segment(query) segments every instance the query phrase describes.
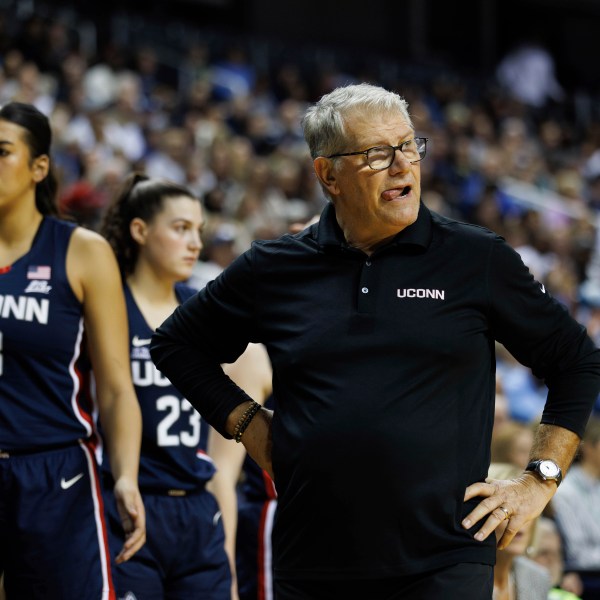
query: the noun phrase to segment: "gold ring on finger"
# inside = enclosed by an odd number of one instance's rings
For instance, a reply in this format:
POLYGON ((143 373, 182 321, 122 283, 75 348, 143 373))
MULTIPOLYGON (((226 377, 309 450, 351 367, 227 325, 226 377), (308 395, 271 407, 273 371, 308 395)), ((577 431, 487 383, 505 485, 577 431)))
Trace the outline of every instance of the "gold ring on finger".
POLYGON ((503 511, 505 515, 505 520, 509 520, 511 517, 511 515, 510 510, 503 506, 500 506, 499 509, 503 511))

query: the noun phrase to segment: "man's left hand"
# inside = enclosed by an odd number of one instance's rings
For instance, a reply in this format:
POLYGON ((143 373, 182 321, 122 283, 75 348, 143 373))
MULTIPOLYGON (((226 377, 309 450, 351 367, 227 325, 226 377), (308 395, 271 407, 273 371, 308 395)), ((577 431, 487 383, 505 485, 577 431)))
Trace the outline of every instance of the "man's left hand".
POLYGON ((485 497, 471 513, 465 517, 462 524, 465 529, 469 529, 475 524, 486 518, 485 522, 475 535, 475 539, 482 541, 506 523, 506 527, 498 543, 498 548, 503 549, 508 546, 518 531, 528 522, 539 516, 556 491, 557 487, 554 481, 542 481, 535 475, 531 473, 525 473, 518 478, 511 480, 489 480, 485 482, 478 482, 467 487, 464 498, 465 502, 476 497, 485 497))

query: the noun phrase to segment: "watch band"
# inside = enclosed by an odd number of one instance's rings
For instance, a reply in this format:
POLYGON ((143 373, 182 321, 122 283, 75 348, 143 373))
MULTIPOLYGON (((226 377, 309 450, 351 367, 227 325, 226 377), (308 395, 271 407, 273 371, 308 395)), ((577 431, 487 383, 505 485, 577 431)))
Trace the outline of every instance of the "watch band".
POLYGON ((529 462, 525 469, 526 471, 530 471, 534 472, 541 477, 544 481, 555 481, 558 487, 561 483, 563 478, 562 471, 558 465, 554 460, 550 459, 540 459, 538 460, 534 460, 529 462), (541 468, 541 464, 545 462, 551 463, 556 469, 556 475, 552 476, 549 476, 542 472, 541 468))

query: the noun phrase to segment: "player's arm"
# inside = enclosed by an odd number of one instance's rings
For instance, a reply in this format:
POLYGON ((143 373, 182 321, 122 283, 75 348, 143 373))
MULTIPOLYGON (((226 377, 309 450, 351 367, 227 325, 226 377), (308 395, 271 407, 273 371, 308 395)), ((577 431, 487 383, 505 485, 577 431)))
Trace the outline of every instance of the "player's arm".
POLYGON ((141 437, 141 414, 131 379, 128 352, 128 325, 120 275, 112 250, 106 241, 97 234, 78 227, 72 237, 67 259, 67 273, 73 290, 83 303, 85 326, 96 385, 100 416, 106 439, 115 485, 114 492, 126 536, 124 547, 117 557, 117 563, 127 560, 145 543, 145 514, 137 482, 141 437))
MULTIPOLYGON (((236 487, 238 483, 246 453, 245 446, 226 439, 212 430, 209 440, 208 451, 218 470, 208 486, 217 499, 221 510, 226 537, 225 546, 230 562, 233 579, 233 598, 237 598, 237 588, 235 574, 235 546, 237 526, 237 500, 236 487)), ((271 392, 271 365, 265 349, 262 345, 251 344, 235 363, 228 365, 224 365, 224 370, 235 383, 242 388, 257 402, 263 404, 271 392)))

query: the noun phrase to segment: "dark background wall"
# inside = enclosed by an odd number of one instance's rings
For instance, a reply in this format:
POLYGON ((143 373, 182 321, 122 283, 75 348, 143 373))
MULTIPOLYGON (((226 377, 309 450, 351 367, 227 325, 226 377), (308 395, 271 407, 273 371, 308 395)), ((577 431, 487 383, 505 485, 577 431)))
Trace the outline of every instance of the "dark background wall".
MULTIPOLYGON (((341 47, 349 60, 370 62, 373 53, 379 52, 393 59, 425 65, 448 65, 478 74, 490 72, 504 54, 519 40, 537 38, 549 49, 555 59, 560 81, 570 90, 585 86, 590 91, 600 90, 600 0, 371 0, 108 0, 84 3, 55 0, 51 6, 71 6, 93 18, 100 35, 108 32, 116 16, 126 13, 130 16, 154 20, 164 27, 177 22, 220 31, 239 36, 256 36, 300 50, 312 46, 341 47)), ((22 5, 24 0, 4 0, 4 4, 22 5)))
POLYGON ((600 0, 462 0, 456 1, 424 0, 396 0, 327 2, 322 0, 288 0, 284 2, 269 0, 252 0, 246 19, 248 29, 267 35, 285 34, 299 43, 332 41, 346 45, 358 54, 366 46, 427 63, 449 62, 472 70, 486 70, 492 68, 509 48, 520 39, 536 37, 547 46, 555 58, 562 79, 569 84, 598 84, 600 76, 600 0))

